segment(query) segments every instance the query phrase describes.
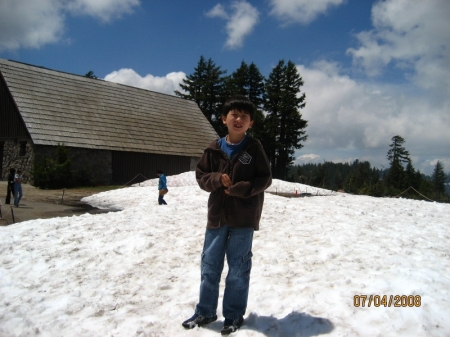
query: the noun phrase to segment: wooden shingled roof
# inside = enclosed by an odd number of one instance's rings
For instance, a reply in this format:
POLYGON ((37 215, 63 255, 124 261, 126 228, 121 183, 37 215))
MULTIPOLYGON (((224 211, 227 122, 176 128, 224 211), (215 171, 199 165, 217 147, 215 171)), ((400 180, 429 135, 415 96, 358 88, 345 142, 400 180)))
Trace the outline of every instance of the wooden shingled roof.
POLYGON ((210 142, 218 136, 195 102, 169 95, 124 85, 61 72, 7 60, 0 59, 0 72, 5 81, 34 144, 55 146, 59 143, 72 147, 188 156, 199 157, 210 142))

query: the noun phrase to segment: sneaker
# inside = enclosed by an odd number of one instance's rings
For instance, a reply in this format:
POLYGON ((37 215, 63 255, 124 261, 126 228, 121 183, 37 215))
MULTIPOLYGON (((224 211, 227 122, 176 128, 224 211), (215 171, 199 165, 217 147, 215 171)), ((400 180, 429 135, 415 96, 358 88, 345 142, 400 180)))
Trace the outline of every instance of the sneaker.
POLYGON ((200 326, 208 324, 217 320, 217 315, 208 318, 200 315, 194 314, 192 317, 182 323, 182 326, 187 329, 194 329, 197 324, 200 328, 200 326))
POLYGON ((238 330, 242 325, 244 321, 244 319, 242 316, 238 318, 233 320, 231 319, 225 319, 224 323, 224 327, 222 328, 221 333, 223 335, 227 335, 232 333, 238 330))

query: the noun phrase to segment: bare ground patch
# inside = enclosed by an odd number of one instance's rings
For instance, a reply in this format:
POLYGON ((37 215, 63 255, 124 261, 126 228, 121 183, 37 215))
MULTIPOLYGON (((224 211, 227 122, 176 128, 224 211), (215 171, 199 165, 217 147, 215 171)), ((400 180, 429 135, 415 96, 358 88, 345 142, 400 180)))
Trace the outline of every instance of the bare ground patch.
POLYGON ((7 189, 7 181, 0 181, 0 190, 2 190, 1 205, 1 214, 0 225, 6 225, 19 222, 36 219, 44 219, 56 217, 78 215, 85 213, 100 213, 109 211, 107 210, 100 210, 82 202, 81 199, 94 194, 113 189, 119 188, 119 186, 106 186, 50 190, 40 189, 27 184, 22 184, 23 193, 23 197, 18 208, 12 207, 13 201, 11 199, 11 205, 6 205, 5 201, 7 189))

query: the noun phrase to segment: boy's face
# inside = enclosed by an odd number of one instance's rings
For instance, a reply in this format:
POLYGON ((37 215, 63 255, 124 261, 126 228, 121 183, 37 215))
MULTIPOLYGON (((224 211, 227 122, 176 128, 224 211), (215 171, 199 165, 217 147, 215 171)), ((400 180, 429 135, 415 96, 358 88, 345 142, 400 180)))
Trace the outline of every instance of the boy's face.
POLYGON ((251 115, 243 111, 235 110, 230 110, 226 116, 222 116, 222 121, 227 127, 230 135, 243 135, 253 124, 253 120, 251 120, 250 116, 251 115))

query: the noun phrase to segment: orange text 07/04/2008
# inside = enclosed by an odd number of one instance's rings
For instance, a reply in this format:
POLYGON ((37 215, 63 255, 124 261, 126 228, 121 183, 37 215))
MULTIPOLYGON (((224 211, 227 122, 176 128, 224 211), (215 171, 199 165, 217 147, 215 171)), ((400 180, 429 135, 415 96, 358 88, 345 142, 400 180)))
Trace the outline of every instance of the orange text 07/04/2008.
POLYGON ((421 295, 355 295, 353 301, 354 307, 369 307, 373 306, 378 307, 421 307, 421 295))

